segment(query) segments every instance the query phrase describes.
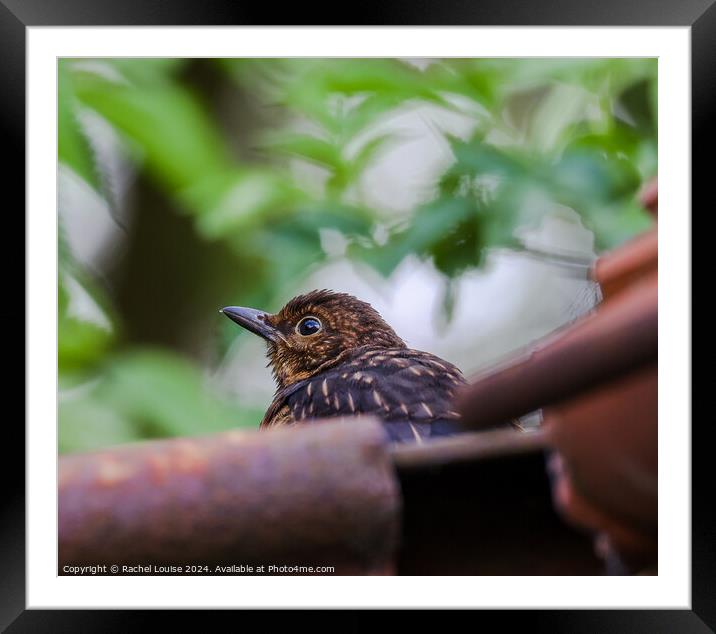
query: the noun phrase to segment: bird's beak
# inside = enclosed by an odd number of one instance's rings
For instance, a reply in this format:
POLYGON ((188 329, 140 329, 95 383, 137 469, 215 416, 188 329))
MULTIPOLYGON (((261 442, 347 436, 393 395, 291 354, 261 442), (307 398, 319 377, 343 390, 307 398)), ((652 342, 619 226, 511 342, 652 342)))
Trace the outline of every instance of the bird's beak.
POLYGON ((279 339, 278 334, 275 328, 265 321, 267 316, 266 312, 244 307, 229 306, 219 310, 233 321, 251 332, 269 341, 275 342, 279 339))

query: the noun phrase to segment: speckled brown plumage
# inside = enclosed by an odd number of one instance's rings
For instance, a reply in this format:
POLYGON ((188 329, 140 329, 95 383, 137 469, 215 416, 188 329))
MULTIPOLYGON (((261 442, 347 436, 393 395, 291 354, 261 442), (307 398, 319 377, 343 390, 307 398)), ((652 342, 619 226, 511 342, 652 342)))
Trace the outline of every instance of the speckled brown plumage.
POLYGON ((455 390, 466 383, 462 375, 455 366, 429 353, 410 349, 370 305, 349 295, 323 290, 293 298, 275 315, 233 307, 223 309, 231 319, 267 339, 269 360, 278 389, 261 423, 262 428, 309 422, 313 419, 368 414, 380 417, 393 441, 421 441, 427 437, 451 433, 457 429, 459 417, 453 406, 455 390), (320 330, 307 336, 299 332, 300 325, 312 317, 320 323, 320 330))

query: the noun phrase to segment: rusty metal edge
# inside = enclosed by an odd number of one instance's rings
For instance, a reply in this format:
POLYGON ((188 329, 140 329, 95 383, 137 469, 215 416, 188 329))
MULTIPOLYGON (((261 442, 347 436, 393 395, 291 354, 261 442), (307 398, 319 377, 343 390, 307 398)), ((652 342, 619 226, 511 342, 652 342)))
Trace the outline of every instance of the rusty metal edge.
POLYGON ((512 429, 498 429, 478 432, 467 432, 454 436, 436 439, 420 444, 396 445, 389 451, 398 472, 447 464, 473 461, 496 456, 505 456, 542 450, 547 447, 547 436, 543 430, 523 432, 512 429))

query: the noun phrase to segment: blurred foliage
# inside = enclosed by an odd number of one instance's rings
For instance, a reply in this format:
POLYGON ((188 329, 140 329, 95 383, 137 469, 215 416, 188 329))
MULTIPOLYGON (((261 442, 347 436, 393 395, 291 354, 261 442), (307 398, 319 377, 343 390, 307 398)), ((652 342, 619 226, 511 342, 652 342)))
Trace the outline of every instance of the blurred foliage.
MULTIPOLYGON (((81 450, 143 438, 181 436, 219 431, 234 427, 240 418, 235 408, 207 385, 199 370, 192 364, 164 351, 143 349, 126 351, 115 356, 96 380, 77 389, 82 391, 81 399, 71 395, 60 399, 59 409, 62 428, 60 436, 60 450, 81 450)), ((260 420, 264 411, 252 411, 254 421, 260 420)))
MULTIPOLYGON (((100 115, 117 134, 135 169, 190 220, 198 239, 227 246, 233 255, 237 284, 228 302, 275 308, 306 273, 327 257, 321 243, 321 230, 332 229, 345 236, 349 256, 366 262, 386 276, 410 253, 431 259, 448 282, 470 268, 481 266, 490 247, 519 248, 514 229, 536 223, 545 209, 558 204, 573 208, 594 232, 598 249, 610 248, 647 227, 650 219, 634 200, 639 187, 657 173, 657 62, 653 59, 438 59, 424 65, 389 59, 192 59, 143 59, 59 60, 58 159, 113 206, 116 198, 85 115, 100 115), (368 168, 401 139, 380 125, 397 112, 421 104, 469 116, 476 122, 470 138, 445 137, 455 160, 436 181, 430 198, 397 221, 364 201, 358 184, 368 168), (225 94, 235 92, 264 115, 251 124, 250 138, 240 139, 219 115, 209 94, 194 80, 198 70, 211 76, 225 94), (298 176, 296 165, 311 165, 321 176, 318 186, 298 176), (235 140, 247 151, 237 152, 235 140)), ((77 262, 67 243, 60 217, 59 302, 60 450, 78 450, 142 438, 200 433, 238 426, 255 427, 261 414, 222 399, 195 363, 172 350, 158 350, 126 340, 110 286, 77 262), (77 292, 89 296, 104 317, 99 324, 71 309, 77 292)), ((225 348, 238 332, 223 322, 219 344, 225 348)))

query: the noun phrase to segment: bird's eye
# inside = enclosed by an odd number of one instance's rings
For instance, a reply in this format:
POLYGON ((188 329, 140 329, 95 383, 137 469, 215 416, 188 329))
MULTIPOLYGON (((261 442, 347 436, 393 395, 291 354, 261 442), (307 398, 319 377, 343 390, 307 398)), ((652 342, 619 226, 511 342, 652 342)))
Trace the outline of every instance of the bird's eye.
POLYGON ((300 321, 296 327, 296 331, 303 336, 309 336, 317 333, 321 330, 322 326, 320 321, 315 317, 310 316, 304 318, 300 321))

